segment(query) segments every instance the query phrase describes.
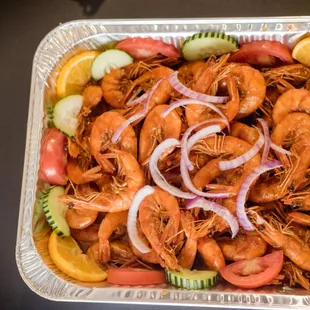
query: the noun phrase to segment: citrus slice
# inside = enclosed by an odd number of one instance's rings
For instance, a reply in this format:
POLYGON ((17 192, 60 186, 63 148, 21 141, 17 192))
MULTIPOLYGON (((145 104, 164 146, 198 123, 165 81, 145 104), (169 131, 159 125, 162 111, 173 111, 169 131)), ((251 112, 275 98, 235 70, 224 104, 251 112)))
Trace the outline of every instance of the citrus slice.
POLYGON ((58 77, 57 82, 57 95, 62 98, 69 95, 76 94, 80 94, 83 88, 89 81, 91 77, 91 67, 92 63, 95 58, 101 52, 97 51, 85 51, 71 58, 64 66, 61 70, 58 77))
POLYGON ((107 277, 107 273, 98 266, 94 260, 90 257, 83 253, 79 246, 76 242, 72 237, 68 237, 64 238, 59 237, 55 231, 53 231, 49 239, 48 249, 52 260, 59 270, 71 277, 84 282, 97 282, 104 281, 107 277))
POLYGON ((297 43, 292 52, 292 57, 301 63, 305 65, 310 67, 310 37, 308 37, 304 39, 297 43))

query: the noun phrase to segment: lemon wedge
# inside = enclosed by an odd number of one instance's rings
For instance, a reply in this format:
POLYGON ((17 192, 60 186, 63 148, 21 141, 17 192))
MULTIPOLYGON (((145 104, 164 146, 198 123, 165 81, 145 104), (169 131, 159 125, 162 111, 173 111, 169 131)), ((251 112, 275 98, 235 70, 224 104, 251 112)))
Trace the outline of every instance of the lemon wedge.
POLYGON ((79 94, 89 81, 91 77, 91 67, 92 63, 95 58, 101 52, 97 51, 85 51, 71 58, 64 66, 61 70, 57 79, 57 93, 58 97, 62 98, 68 96, 68 95, 79 94))
POLYGON ((76 241, 71 237, 67 237, 65 238, 59 237, 55 231, 53 231, 49 239, 48 247, 51 259, 57 267, 60 270, 69 276, 78 280, 85 282, 97 282, 104 281, 107 277, 107 273, 98 266, 94 260, 94 259, 83 253, 76 241))
POLYGON ((310 37, 308 37, 304 39, 297 43, 292 52, 292 57, 301 63, 309 67, 310 67, 310 37))

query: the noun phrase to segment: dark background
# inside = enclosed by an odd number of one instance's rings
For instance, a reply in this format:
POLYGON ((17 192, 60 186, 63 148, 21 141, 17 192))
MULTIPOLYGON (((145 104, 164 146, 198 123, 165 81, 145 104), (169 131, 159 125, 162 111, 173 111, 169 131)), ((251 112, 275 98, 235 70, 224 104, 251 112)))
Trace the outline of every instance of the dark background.
MULTIPOLYGON (((0 90, 0 190, 1 197, 0 232, 0 309, 56 309, 60 310, 71 309, 144 309, 145 307, 117 305, 62 303, 48 301, 38 296, 29 289, 19 276, 15 261, 15 248, 18 212, 23 163, 30 84, 32 61, 37 45, 46 34, 60 23, 76 19, 94 18, 99 19, 125 18, 194 17, 218 17, 287 16, 310 15, 310 0, 304 0, 168 0, 32 0, 2 0, 0 6, 0 71, 1 75, 0 90)), ((149 310, 157 308, 149 306, 149 310)), ((181 310, 186 308, 177 308, 181 310)))

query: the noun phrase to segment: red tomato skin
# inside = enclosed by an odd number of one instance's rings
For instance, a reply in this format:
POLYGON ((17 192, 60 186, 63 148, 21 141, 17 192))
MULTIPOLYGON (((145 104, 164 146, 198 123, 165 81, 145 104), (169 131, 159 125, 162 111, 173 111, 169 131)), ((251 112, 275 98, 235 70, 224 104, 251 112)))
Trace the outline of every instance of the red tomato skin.
POLYGON ((41 141, 40 159, 39 166, 40 166, 38 175, 40 180, 50 183, 52 185, 65 185, 67 182, 66 169, 67 157, 67 153, 65 147, 67 140, 65 136, 61 132, 54 128, 50 129, 47 129, 41 141))
POLYGON ((180 57, 180 52, 174 45, 165 43, 159 40, 155 40, 151 38, 128 38, 119 42, 114 48, 122 50, 126 52, 136 59, 140 60, 151 57, 160 53, 161 54, 167 57, 180 57))
POLYGON ((280 272, 283 266, 284 258, 282 250, 265 255, 264 257, 259 257, 249 261, 241 261, 233 263, 224 267, 220 270, 221 276, 228 282, 232 284, 241 288, 256 288, 267 284, 271 282, 280 272), (256 274, 244 276, 238 276, 239 273, 246 268, 247 264, 255 263, 257 261, 257 266, 262 268, 266 267, 264 271, 256 274), (268 264, 272 263, 273 267, 268 264))
POLYGON ((108 275, 107 282, 111 284, 132 286, 137 285, 153 285, 166 283, 165 274, 163 270, 147 270, 143 269, 125 268, 112 268, 108 270, 108 275))
POLYGON ((275 64, 277 58, 281 60, 283 64, 293 64, 294 60, 292 57, 290 49, 285 45, 277 41, 261 40, 263 41, 254 41, 243 44, 238 51, 232 53, 229 59, 230 62, 245 62, 249 63, 253 65, 264 66, 271 66, 275 64))

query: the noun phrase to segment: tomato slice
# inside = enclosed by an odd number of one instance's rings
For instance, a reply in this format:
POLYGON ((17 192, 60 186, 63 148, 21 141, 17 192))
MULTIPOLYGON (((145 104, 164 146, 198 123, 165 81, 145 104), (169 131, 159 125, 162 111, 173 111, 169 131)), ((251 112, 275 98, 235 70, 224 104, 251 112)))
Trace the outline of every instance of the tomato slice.
POLYGON ((167 57, 180 57, 180 52, 174 45, 165 43, 163 41, 157 40, 150 38, 130 38, 120 41, 114 48, 122 50, 126 52, 136 59, 143 59, 154 56, 154 55, 161 54, 167 57))
POLYGON ((220 271, 221 274, 224 279, 232 284, 241 288, 256 288, 267 284, 273 280, 280 272, 282 268, 284 259, 282 250, 280 250, 264 256, 256 258, 252 260, 245 260, 233 263, 222 268, 220 271))
POLYGON ((163 270, 150 270, 135 268, 110 268, 108 272, 107 282, 111 284, 122 285, 149 285, 162 284, 166 282, 165 274, 163 270))
POLYGON ((294 64, 290 49, 285 45, 277 41, 262 40, 264 41, 254 41, 247 43, 243 44, 239 50, 231 54, 229 61, 234 62, 245 62, 253 65, 262 66, 271 66, 275 65, 279 61, 285 64, 294 64))
POLYGON ((67 181, 66 172, 65 170, 67 161, 67 154, 65 150, 66 138, 61 132, 54 128, 52 129, 48 129, 44 135, 41 142, 40 159, 39 179, 40 179, 53 185, 65 185, 67 181))

